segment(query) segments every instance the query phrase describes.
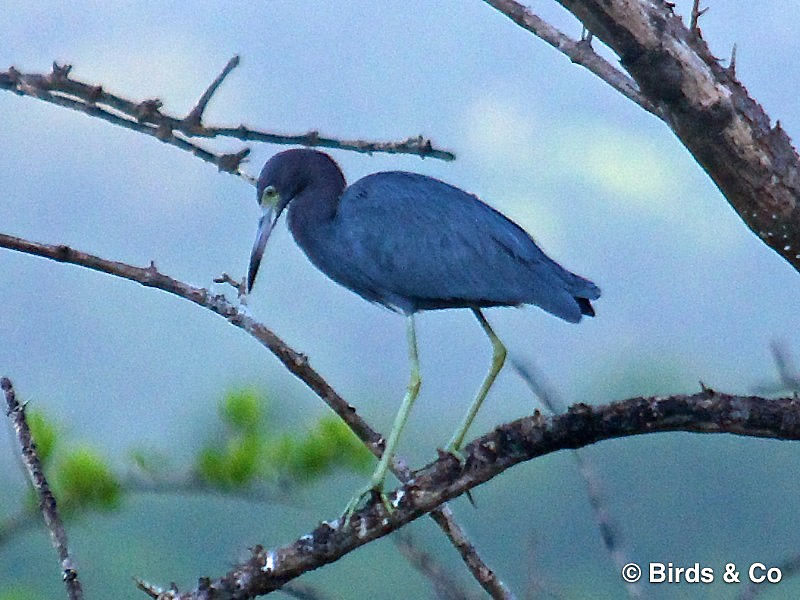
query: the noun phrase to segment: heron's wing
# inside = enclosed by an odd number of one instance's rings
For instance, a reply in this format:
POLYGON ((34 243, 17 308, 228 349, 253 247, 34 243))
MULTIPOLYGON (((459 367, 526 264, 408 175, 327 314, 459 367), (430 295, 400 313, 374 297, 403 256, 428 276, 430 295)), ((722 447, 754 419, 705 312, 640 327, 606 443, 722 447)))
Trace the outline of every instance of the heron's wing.
POLYGON ((383 303, 409 309, 397 302, 405 299, 412 308, 424 309, 463 306, 536 304, 544 309, 570 321, 580 320, 580 308, 574 296, 592 299, 600 295, 595 285, 567 271, 544 254, 525 231, 499 213, 470 194, 430 177, 402 172, 387 172, 368 176, 349 187, 342 196, 333 228, 333 235, 338 251, 338 265, 333 268, 351 279, 346 284, 368 298, 367 290, 383 303))

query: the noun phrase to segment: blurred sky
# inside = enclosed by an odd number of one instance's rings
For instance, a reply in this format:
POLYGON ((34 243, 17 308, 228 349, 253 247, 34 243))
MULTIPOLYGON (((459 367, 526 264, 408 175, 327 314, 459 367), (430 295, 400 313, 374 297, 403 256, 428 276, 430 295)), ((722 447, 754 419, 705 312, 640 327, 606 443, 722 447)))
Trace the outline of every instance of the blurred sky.
MULTIPOLYGON (((25 2, 5 0, 0 66, 45 73, 53 60, 74 65, 73 76, 135 100, 160 97, 169 113, 183 116, 232 54, 243 60, 216 94, 204 117, 206 124, 246 125, 291 134, 318 128, 325 135, 390 141, 421 133, 459 157, 451 163, 408 156, 332 152, 351 182, 371 172, 399 168, 432 175, 475 193, 527 229, 550 255, 603 288, 596 318, 571 326, 534 308, 489 310, 488 316, 515 356, 535 362, 569 401, 606 401, 636 394, 687 392, 703 383, 727 392, 745 392, 775 374, 767 345, 773 340, 796 341, 800 276, 747 229, 685 149, 663 124, 480 1, 280 1, 235 3, 25 2)), ((0 249, 0 374, 11 377, 20 395, 57 418, 69 435, 108 449, 122 461, 129 446, 149 444, 184 458, 191 455, 189 443, 215 415, 217 398, 228 388, 251 385, 270 391, 283 424, 300 426, 328 409, 247 335, 205 310, 160 292, 83 269, 0 249)), ((0 95, 0 232, 62 245, 141 266, 154 259, 163 273, 205 287, 223 271, 243 277, 258 218, 254 190, 247 184, 154 139, 39 101, 4 93, 0 95)), ((798 458, 794 445, 678 434, 601 444, 595 452, 636 559, 694 562, 777 558, 800 547, 800 538, 785 531, 762 537, 762 510, 797 490, 785 487, 778 465, 798 458)), ((387 431, 405 387, 407 368, 403 319, 333 284, 311 266, 282 224, 272 240, 250 305, 252 312, 297 350, 378 429, 387 431)), ((509 560, 499 531, 522 543, 519 522, 527 522, 540 533, 537 555, 550 567, 572 556, 575 581, 602 577, 610 598, 622 593, 590 518, 583 490, 568 454, 523 466, 492 483, 497 502, 477 513, 461 508, 494 559, 509 560), (537 516, 527 512, 531 502, 547 508, 537 516), (525 500, 502 512, 511 497, 525 500)), ((724 58, 737 43, 737 75, 794 140, 800 139, 799 72, 786 66, 798 53, 795 3, 779 0, 758 5, 728 0, 714 2, 700 23, 713 52, 724 58)), ((417 321, 424 384, 400 449, 417 464, 428 462, 454 429, 489 364, 490 346, 468 310, 425 313, 417 321)), ((510 369, 501 376, 471 432, 475 435, 538 406, 510 369)), ((346 492, 323 514, 309 495, 309 511, 274 543, 303 533, 346 501, 346 492)), ((538 1, 533 8, 576 37, 581 27, 552 2, 538 1)), ((207 569, 220 574, 245 544, 236 537, 207 569)), ((253 145, 248 171, 254 175, 279 146, 253 145)), ((22 484, 8 450, 0 466, 18 494, 22 484)), ((523 583, 526 569, 507 567, 502 574, 513 583, 523 583)), ((238 150, 241 142, 199 141, 219 151, 238 150)), ((47 566, 48 547, 30 544, 47 566)), ((0 496, 0 508, 13 506, 15 496, 0 496)), ((681 0, 675 10, 687 15, 692 3, 681 0)), ((680 589, 703 598, 709 589, 680 589)), ((186 580, 201 572, 188 562, 186 580)), ((11 558, 0 560, 0 583, 11 558)))

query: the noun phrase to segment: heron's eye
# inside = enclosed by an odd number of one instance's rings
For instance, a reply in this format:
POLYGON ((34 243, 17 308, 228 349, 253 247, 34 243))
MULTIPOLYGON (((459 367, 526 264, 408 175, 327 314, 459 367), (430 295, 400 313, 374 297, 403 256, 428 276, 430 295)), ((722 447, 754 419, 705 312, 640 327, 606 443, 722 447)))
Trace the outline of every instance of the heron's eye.
POLYGON ((272 205, 276 204, 278 200, 278 193, 274 186, 269 185, 265 188, 262 194, 261 203, 263 206, 272 205))

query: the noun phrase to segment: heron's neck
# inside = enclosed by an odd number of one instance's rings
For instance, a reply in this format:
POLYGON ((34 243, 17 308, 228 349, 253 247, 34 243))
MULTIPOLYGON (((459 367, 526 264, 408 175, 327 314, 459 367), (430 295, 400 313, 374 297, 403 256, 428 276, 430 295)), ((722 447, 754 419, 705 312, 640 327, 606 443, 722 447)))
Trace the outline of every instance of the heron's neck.
POLYGON ((288 227, 299 244, 303 247, 312 235, 332 222, 336 214, 340 198, 344 190, 344 182, 335 181, 326 179, 318 179, 309 183, 289 204, 287 217, 288 227))

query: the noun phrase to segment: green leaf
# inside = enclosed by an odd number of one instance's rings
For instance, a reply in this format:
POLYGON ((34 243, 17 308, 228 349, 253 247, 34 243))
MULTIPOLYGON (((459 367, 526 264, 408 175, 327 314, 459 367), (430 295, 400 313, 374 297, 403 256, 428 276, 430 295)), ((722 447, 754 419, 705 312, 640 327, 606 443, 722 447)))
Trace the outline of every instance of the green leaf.
POLYGON ((263 461, 265 443, 261 435, 256 433, 235 436, 229 439, 224 449, 212 447, 207 447, 200 453, 197 463, 197 470, 200 476, 210 484, 223 488, 240 487, 249 484, 259 473, 259 468, 263 461))
POLYGON ((196 469, 198 473, 207 483, 221 487, 227 487, 227 482, 225 462, 222 452, 215 448, 204 448, 201 452, 198 458, 196 469))
POLYGON ((330 467, 336 448, 314 430, 308 437, 297 445, 294 455, 289 463, 293 475, 301 479, 312 479, 325 473, 330 467))
POLYGON ((330 443, 338 460, 350 468, 359 471, 366 471, 372 468, 374 457, 347 425, 339 417, 330 415, 320 419, 317 426, 320 435, 330 443))
POLYGON ((327 474, 336 467, 345 467, 360 471, 368 470, 372 463, 373 457, 360 441, 337 416, 328 416, 320 419, 305 438, 299 439, 284 435, 271 441, 266 452, 268 466, 275 472, 283 472, 298 480, 307 482, 327 474))
POLYGON ((261 427, 262 407, 266 402, 265 398, 253 389, 245 389, 228 393, 222 401, 221 408, 223 420, 235 430, 243 432, 252 432, 257 430, 261 427))
POLYGON ((116 507, 120 500, 120 485, 105 459, 93 450, 87 447, 80 447, 71 451, 62 458, 55 467, 53 478, 57 500, 66 508, 71 509, 93 508, 108 509, 116 507))
POLYGON ((227 460, 227 467, 228 479, 233 486, 243 486, 251 482, 257 474, 263 443, 261 436, 257 434, 247 434, 231 439, 228 445, 227 460))

